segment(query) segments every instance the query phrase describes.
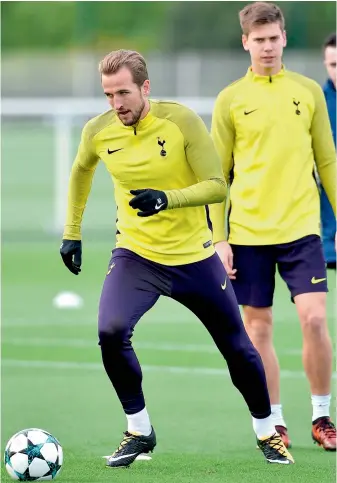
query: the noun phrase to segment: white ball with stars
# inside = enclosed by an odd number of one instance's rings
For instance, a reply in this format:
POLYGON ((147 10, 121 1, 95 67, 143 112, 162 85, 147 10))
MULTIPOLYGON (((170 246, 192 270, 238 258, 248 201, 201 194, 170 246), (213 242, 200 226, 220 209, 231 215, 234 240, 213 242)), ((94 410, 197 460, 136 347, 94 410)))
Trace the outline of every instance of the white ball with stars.
POLYGON ((55 479, 60 472, 63 462, 63 451, 61 446, 57 439, 49 433, 40 429, 32 428, 17 432, 8 442, 4 454, 4 458, 6 470, 13 480, 26 481, 47 481, 55 479))

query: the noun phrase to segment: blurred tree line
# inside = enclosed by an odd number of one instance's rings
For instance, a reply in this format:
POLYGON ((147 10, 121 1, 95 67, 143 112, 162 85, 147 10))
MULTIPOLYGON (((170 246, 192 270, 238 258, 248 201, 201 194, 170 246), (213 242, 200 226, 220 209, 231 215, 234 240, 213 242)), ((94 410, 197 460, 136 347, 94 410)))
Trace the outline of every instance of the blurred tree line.
MULTIPOLYGON (((137 48, 143 52, 156 50, 165 51, 234 49, 241 48, 241 33, 238 18, 238 12, 247 2, 227 1, 217 2, 207 1, 191 1, 169 2, 164 1, 148 2, 135 1, 131 2, 70 1, 34 2, 29 1, 1 2, 1 38, 3 51, 14 49, 26 50, 35 49, 43 50, 58 49, 94 49, 137 48)), ((283 1, 279 3, 285 15, 288 38, 288 48, 319 48, 327 35, 336 29, 336 3, 332 1, 283 1)))

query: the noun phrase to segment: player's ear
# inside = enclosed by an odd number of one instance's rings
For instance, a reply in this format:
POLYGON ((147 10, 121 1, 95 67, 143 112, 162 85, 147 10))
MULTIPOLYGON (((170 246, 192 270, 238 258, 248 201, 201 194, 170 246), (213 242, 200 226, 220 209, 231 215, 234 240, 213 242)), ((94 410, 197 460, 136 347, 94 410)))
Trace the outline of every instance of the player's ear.
POLYGON ((244 33, 242 36, 242 44, 245 51, 248 51, 249 50, 248 43, 248 35, 247 37, 244 33))
POLYGON ((150 82, 148 79, 144 81, 142 88, 143 93, 145 96, 149 96, 150 92, 150 82))
POLYGON ((285 29, 282 33, 283 41, 283 47, 286 47, 287 43, 287 37, 285 29))

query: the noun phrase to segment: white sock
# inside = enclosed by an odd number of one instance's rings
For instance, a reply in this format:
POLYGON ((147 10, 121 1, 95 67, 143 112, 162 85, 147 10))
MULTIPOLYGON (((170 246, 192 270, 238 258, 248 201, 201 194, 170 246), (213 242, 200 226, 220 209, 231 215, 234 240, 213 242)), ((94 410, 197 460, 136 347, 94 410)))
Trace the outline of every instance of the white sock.
POLYGON ((275 426, 279 425, 282 426, 287 427, 283 416, 282 408, 282 404, 272 404, 271 407, 271 415, 273 422, 275 426))
POLYGON ((312 421, 316 420, 317 418, 324 417, 329 417, 330 415, 330 408, 331 394, 327 394, 329 395, 312 395, 311 397, 313 409, 313 412, 312 421))
POLYGON ((137 413, 131 415, 127 414, 126 415, 128 426, 128 431, 134 433, 140 433, 141 435, 148 436, 150 435, 152 430, 148 412, 147 411, 146 407, 137 413))
POLYGON ((269 437, 276 433, 275 426, 273 421, 271 415, 266 418, 260 419, 252 418, 253 424, 253 428, 255 432, 258 439, 269 437))

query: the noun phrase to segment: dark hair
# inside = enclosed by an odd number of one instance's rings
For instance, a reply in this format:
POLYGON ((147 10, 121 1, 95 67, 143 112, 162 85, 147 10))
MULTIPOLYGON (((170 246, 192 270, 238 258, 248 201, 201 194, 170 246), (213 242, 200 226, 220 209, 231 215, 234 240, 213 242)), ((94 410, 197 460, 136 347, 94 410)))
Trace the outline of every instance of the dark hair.
POLYGON ((324 49, 326 49, 328 47, 336 47, 336 33, 331 33, 327 38, 324 43, 324 49))
POLYGON ((239 13, 240 24, 244 35, 248 36, 251 30, 256 26, 274 23, 279 23, 281 30, 284 30, 285 26, 285 22, 283 14, 280 8, 276 5, 272 3, 262 2, 256 2, 251 4, 246 5, 239 13))

